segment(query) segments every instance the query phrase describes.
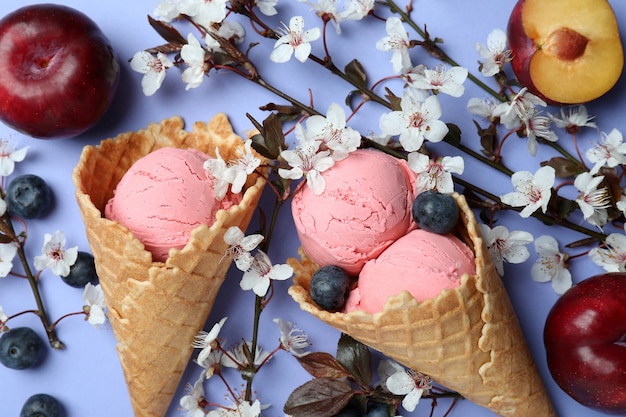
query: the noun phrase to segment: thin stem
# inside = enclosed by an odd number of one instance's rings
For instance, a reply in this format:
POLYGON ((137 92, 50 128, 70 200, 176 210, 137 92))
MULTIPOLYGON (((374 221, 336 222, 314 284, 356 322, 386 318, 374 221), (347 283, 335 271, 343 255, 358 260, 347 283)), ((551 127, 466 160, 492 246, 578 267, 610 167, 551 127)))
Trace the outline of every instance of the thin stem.
MULTIPOLYGON (((264 308, 264 301, 265 297, 255 296, 255 302, 253 324, 253 333, 250 350, 252 354, 251 368, 254 368, 254 363, 258 342, 260 317, 264 308)), ((266 237, 262 244, 262 250, 266 253, 270 245, 271 241, 278 217, 279 212, 284 202, 282 198, 277 198, 275 202, 272 215, 266 237)), ((255 369, 251 369, 251 372, 242 374, 246 382, 246 386, 244 399, 251 402, 252 392, 252 386, 254 378, 260 366, 255 369)))
POLYGON ((10 231, 11 235, 15 237, 18 244, 18 248, 17 253, 32 291, 37 307, 37 314, 41 321, 48 337, 49 342, 52 347, 59 350, 65 348, 64 344, 58 339, 55 329, 50 323, 38 286, 38 281, 36 277, 32 272, 24 250, 24 240, 20 241, 15 233, 11 218, 8 213, 4 213, 4 222, 10 231))
MULTIPOLYGON (((606 239, 605 235, 571 222, 565 219, 558 220, 540 211, 535 211, 532 216, 549 225, 557 224, 586 235, 602 242, 606 239)), ((496 203, 501 208, 520 212, 523 208, 509 206, 501 202, 499 197, 484 190, 458 177, 455 177, 455 182, 463 187, 468 189, 496 203)))

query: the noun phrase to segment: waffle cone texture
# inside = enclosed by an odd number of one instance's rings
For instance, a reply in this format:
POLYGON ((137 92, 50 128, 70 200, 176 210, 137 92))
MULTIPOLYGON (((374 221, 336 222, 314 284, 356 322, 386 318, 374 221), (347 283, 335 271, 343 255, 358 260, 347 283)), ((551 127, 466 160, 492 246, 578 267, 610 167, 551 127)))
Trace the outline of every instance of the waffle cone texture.
POLYGON ((170 118, 139 131, 124 133, 101 142, 99 146, 86 146, 73 173, 77 202, 86 227, 86 232, 107 306, 109 319, 117 342, 116 347, 130 395, 135 417, 161 417, 165 415, 191 356, 193 338, 204 326, 231 261, 223 256, 228 246, 223 239, 225 231, 233 225, 245 231, 260 198, 265 181, 261 176, 253 175, 249 176, 241 203, 226 210, 218 210, 214 224, 210 227, 202 225, 194 229, 186 246, 182 250, 171 249, 166 262, 153 262, 151 255, 137 238, 123 225, 103 217, 104 208, 122 177, 135 161, 160 147, 195 148, 213 157, 217 146, 222 157, 227 161, 238 158, 237 151, 243 147, 243 140, 234 133, 226 115, 219 113, 208 123, 195 123, 192 131, 185 131, 183 120, 179 117, 170 118))
POLYGON ((321 309, 312 301, 309 292, 311 278, 318 266, 300 249, 300 260, 292 258, 287 261, 295 271, 294 282, 288 292, 303 309, 330 325, 410 368, 428 375, 437 383, 457 392, 476 404, 483 406, 504 417, 551 417, 556 415, 541 378, 530 352, 505 289, 482 239, 473 214, 464 197, 454 194, 461 211, 457 234, 475 253, 476 275, 463 275, 461 285, 453 290, 445 290, 436 297, 420 303, 406 291, 389 298, 382 312, 372 315, 362 311, 332 313, 321 309))

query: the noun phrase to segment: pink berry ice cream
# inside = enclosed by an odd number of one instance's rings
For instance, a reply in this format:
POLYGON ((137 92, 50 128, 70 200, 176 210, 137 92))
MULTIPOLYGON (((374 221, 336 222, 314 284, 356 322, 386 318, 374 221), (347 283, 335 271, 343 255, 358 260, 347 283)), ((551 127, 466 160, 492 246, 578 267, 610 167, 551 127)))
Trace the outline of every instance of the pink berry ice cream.
POLYGON ((411 171, 406 162, 379 151, 361 148, 322 173, 326 183, 324 192, 319 195, 315 194, 306 186, 294 196, 292 203, 292 211, 295 224, 301 244, 308 257, 320 265, 337 265, 352 275, 357 275, 368 260, 375 258, 397 239, 415 227, 412 217, 411 208, 414 197, 415 174, 411 171))
POLYGON ((467 245, 451 234, 442 235, 429 232, 416 228, 396 241, 377 257, 367 262, 360 273, 357 286, 351 290, 345 307, 345 311, 361 310, 373 314, 382 311, 388 298, 405 290, 420 302, 435 297, 444 289, 454 289, 460 285, 463 274, 475 275, 475 262, 473 253, 467 245))
POLYGON ((113 197, 108 202, 105 209, 105 217, 123 224, 143 243, 146 249, 152 253, 154 261, 166 261, 170 248, 182 249, 188 241, 192 230, 202 224, 209 226, 214 223, 217 210, 228 209, 241 201, 241 195, 228 193, 221 201, 215 198, 213 185, 215 180, 204 168, 204 162, 211 157, 197 150, 166 147, 154 151, 135 162, 123 177, 117 186, 113 197))

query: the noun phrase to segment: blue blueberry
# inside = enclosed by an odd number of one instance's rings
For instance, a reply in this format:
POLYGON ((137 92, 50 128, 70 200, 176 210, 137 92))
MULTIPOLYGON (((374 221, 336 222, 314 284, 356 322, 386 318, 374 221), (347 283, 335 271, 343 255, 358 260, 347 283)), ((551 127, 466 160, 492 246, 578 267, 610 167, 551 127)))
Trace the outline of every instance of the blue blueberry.
POLYGON ((77 259, 75 263, 71 265, 69 275, 61 277, 64 282, 69 285, 76 288, 83 288, 88 283, 96 284, 98 282, 98 278, 95 267, 94 258, 90 253, 79 251, 77 259))
POLYGON ((40 337, 30 328, 26 327, 15 327, 0 336, 0 363, 9 368, 19 370, 29 368, 35 366, 40 360, 44 352, 44 344, 40 337))
POLYGON ((363 417, 391 417, 396 416, 392 406, 388 404, 377 402, 369 402, 367 411, 363 417))
POLYGON ((310 293, 312 300, 325 310, 334 311, 340 310, 344 305, 349 293, 350 280, 346 272, 340 267, 332 265, 320 267, 315 273, 312 278, 310 288, 310 293))
POLYGON ((338 413, 332 416, 333 417, 364 417, 364 414, 356 407, 352 405, 349 405, 344 408, 338 413))
POLYGON ((417 196, 413 202, 412 211, 413 219, 420 228, 433 233, 444 234, 451 232, 455 227, 459 218, 459 211, 458 206, 453 196, 433 191, 424 191, 417 196))
POLYGON ((61 417, 61 406, 57 399, 50 395, 46 394, 35 394, 27 399, 27 400, 24 404, 20 413, 20 417, 61 417))
POLYGON ((6 202, 8 210, 11 214, 27 219, 31 219, 39 217, 46 213, 52 204, 52 193, 50 188, 42 178, 36 175, 26 174, 14 178, 9 184, 6 191, 6 202))

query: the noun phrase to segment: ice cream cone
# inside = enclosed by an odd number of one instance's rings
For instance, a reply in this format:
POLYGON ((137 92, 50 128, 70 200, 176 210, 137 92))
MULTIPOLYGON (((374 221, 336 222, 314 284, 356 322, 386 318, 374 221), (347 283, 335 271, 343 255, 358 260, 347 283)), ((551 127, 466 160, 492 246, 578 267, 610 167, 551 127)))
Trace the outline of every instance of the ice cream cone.
POLYGON ((473 402, 490 409, 497 414, 505 417, 556 416, 555 412, 528 347, 505 289, 482 239, 472 212, 463 197, 455 194, 461 214, 457 233, 473 249, 476 261, 476 275, 463 275, 461 286, 453 290, 444 290, 438 297, 419 303, 406 291, 389 299, 382 312, 372 315, 360 310, 348 313, 333 313, 320 309, 311 299, 309 292, 311 276, 318 267, 300 250, 301 260, 288 259, 295 272, 294 283, 288 291, 301 308, 341 331, 408 367, 428 375, 437 383, 457 392, 473 402))
POLYGON ((215 223, 211 227, 200 226, 193 230, 190 240, 182 250, 171 249, 166 262, 153 262, 151 254, 127 228, 103 217, 104 208, 121 178, 135 161, 156 149, 167 146, 197 149, 213 157, 217 146, 225 161, 238 158, 236 152, 244 147, 242 139, 234 134, 225 114, 218 114, 208 124, 196 122, 191 132, 183 130, 183 120, 178 117, 170 118, 140 131, 121 134, 115 138, 102 141, 100 146, 86 146, 73 173, 77 200, 86 228, 87 237, 94 256, 98 275, 105 297, 110 322, 117 341, 117 350, 127 384, 135 417, 161 417, 165 415, 191 356, 193 338, 204 325, 231 261, 223 256, 228 246, 223 239, 225 231, 231 226, 239 226, 242 230, 246 229, 261 195, 265 180, 257 175, 249 176, 241 203, 227 210, 218 210, 215 223))

